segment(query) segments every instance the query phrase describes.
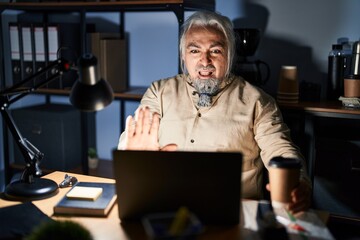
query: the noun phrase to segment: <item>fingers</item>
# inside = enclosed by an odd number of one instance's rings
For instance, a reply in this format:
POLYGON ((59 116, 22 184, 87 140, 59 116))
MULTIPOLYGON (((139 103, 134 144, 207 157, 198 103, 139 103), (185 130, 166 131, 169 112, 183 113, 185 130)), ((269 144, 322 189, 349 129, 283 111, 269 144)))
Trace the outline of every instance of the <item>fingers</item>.
POLYGON ((300 182, 299 186, 291 192, 292 202, 293 203, 289 204, 289 211, 293 213, 297 213, 298 212, 307 210, 311 205, 311 189, 306 183, 302 182, 300 182))
POLYGON ((152 118, 150 110, 148 107, 145 107, 143 110, 143 117, 142 122, 143 120, 142 131, 145 133, 150 133, 150 129, 152 124, 152 119, 150 118, 152 118))
POLYGON ((269 182, 267 185, 266 183, 266 189, 269 191, 271 191, 269 182))
POLYGON ((144 109, 142 107, 138 112, 136 116, 136 121, 135 134, 141 134, 143 131, 144 113, 144 109))
POLYGON ((138 117, 137 122, 136 133, 138 134, 142 133, 146 134, 150 134, 151 132, 152 130, 153 132, 155 127, 156 129, 156 135, 159 125, 159 119, 158 114, 154 113, 151 113, 150 109, 147 107, 139 109, 137 117, 138 117), (156 117, 154 122, 154 116, 157 115, 157 119, 156 117))
POLYGON ((126 130, 124 149, 133 150, 160 150, 158 139, 158 131, 160 119, 158 114, 154 114, 149 111, 151 110, 147 107, 137 109, 135 116, 136 117, 128 116, 126 120, 126 130))
POLYGON ((305 201, 300 201, 293 203, 289 204, 288 209, 292 214, 295 214, 299 212, 308 210, 310 206, 310 201, 309 203, 306 199, 305 201))
POLYGON ((126 126, 127 134, 130 136, 137 134, 147 133, 148 134, 156 134, 157 137, 160 120, 159 116, 156 112, 152 114, 149 108, 145 107, 146 108, 141 108, 136 111, 135 117, 129 116, 127 117, 126 122, 126 126))
MULTIPOLYGON (((310 208, 311 204, 311 191, 312 193, 311 187, 305 182, 301 180, 299 184, 295 189, 291 191, 291 203, 288 204, 287 209, 289 211, 293 214, 295 214, 299 212, 308 210, 310 208)), ((270 184, 266 184, 266 189, 271 192, 270 185, 270 184)))
POLYGON ((152 117, 151 127, 150 128, 149 132, 155 136, 159 135, 158 134, 159 127, 160 123, 160 119, 159 114, 155 113, 154 113, 152 117))
POLYGON ((126 119, 126 132, 127 136, 132 136, 136 133, 135 132, 136 123, 133 117, 132 116, 128 116, 126 119))
POLYGON ((160 149, 162 151, 176 151, 177 149, 177 144, 169 144, 160 149))

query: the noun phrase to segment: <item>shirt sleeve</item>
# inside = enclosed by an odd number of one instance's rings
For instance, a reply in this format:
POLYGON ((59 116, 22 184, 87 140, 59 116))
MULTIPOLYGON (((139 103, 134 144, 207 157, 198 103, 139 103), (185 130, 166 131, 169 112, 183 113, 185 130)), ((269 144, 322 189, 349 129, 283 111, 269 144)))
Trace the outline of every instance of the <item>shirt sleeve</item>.
POLYGON ((160 106, 158 97, 159 93, 158 87, 156 82, 154 82, 147 90, 144 94, 139 107, 149 107, 151 112, 155 112, 159 114, 160 114, 160 106))
POLYGON ((255 109, 254 129, 255 139, 257 142, 260 149, 260 155, 266 169, 270 160, 274 157, 280 156, 286 158, 296 158, 302 161, 301 177, 312 186, 306 170, 306 163, 302 154, 301 153, 299 148, 292 142, 290 135, 290 131, 286 124, 283 122, 283 118, 280 110, 274 99, 272 97, 265 95, 256 103, 255 109))

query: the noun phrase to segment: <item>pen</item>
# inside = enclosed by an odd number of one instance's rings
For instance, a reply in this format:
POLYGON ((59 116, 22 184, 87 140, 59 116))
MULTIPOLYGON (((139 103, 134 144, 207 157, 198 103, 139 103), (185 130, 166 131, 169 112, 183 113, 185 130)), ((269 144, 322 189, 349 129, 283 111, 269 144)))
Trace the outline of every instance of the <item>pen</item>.
POLYGON ((286 212, 289 218, 292 222, 296 222, 296 220, 295 216, 288 211, 289 210, 284 209, 286 212))
POLYGON ((276 220, 280 223, 292 229, 296 230, 300 232, 306 232, 306 229, 299 225, 300 224, 295 223, 288 219, 284 217, 280 216, 276 216, 276 220))

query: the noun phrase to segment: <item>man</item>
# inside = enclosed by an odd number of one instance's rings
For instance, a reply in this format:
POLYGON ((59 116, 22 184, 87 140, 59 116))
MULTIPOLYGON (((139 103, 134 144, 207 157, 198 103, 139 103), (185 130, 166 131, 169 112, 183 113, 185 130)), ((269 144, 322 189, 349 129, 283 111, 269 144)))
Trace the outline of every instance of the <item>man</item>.
MULTIPOLYGON (((242 197, 247 198, 259 199, 262 195, 262 170, 274 156, 303 159, 298 149, 292 142, 289 136, 289 130, 283 122, 281 114, 274 100, 260 89, 250 84, 243 79, 230 73, 235 50, 235 39, 232 25, 229 19, 216 13, 210 12, 196 12, 183 24, 180 42, 180 49, 181 61, 184 74, 154 82, 145 93, 134 118, 130 115, 126 121, 126 129, 120 138, 118 149, 167 150, 208 151, 239 151, 243 153, 242 197)), ((311 187, 303 167, 300 182, 297 188, 292 191, 292 202, 289 206, 290 211, 295 212, 306 210, 310 205, 311 187)))

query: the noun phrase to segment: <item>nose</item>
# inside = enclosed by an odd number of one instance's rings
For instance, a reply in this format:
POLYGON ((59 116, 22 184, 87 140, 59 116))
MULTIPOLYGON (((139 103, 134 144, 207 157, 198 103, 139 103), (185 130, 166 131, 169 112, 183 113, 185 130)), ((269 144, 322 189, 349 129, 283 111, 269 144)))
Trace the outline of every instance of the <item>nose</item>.
POLYGON ((204 52, 201 56, 201 62, 206 66, 211 63, 211 56, 209 52, 204 52))

